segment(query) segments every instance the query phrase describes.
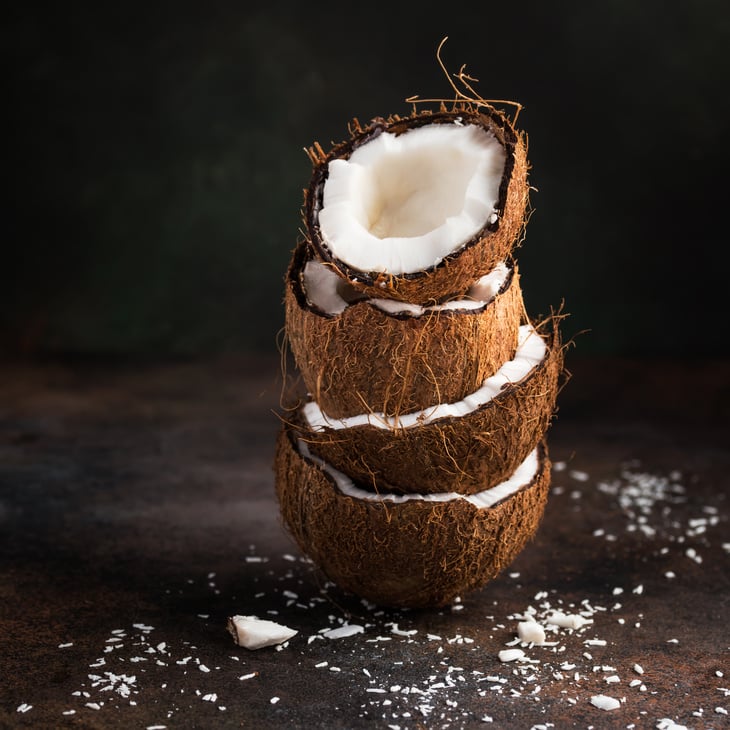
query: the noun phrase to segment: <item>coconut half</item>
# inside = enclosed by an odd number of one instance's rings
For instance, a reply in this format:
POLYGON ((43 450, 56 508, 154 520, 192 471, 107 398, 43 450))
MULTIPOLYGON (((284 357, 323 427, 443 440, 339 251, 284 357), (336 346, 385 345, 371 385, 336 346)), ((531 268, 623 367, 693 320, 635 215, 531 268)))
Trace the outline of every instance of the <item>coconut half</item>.
POLYGON ((310 395, 331 418, 343 418, 365 412, 382 413, 392 416, 426 408, 435 403, 446 403, 461 400, 515 355, 524 308, 516 265, 502 263, 471 286, 464 298, 428 307, 384 299, 371 298, 359 293, 328 266, 311 256, 309 246, 300 244, 294 252, 287 276, 285 295, 285 314, 287 338, 298 369, 310 395))
POLYGON ((519 243, 526 222, 529 194, 526 140, 500 111, 490 107, 473 108, 463 105, 451 111, 421 111, 405 118, 377 119, 364 128, 355 123, 350 140, 333 147, 327 154, 318 145, 309 150, 314 169, 305 197, 304 222, 308 236, 319 256, 355 287, 374 297, 392 298, 418 304, 439 302, 463 294, 472 284, 510 256, 519 243))
POLYGON ((544 442, 530 452, 503 483, 469 497, 454 493, 402 496, 373 492, 321 460, 312 457, 291 428, 283 426, 276 443, 275 482, 282 520, 298 545, 330 579, 344 589, 377 604, 405 608, 439 607, 486 584, 508 566, 535 534, 544 513, 550 482, 550 462, 544 442))
POLYGON ((553 417, 563 369, 563 348, 560 342, 558 320, 553 320, 551 332, 528 324, 520 326, 520 342, 515 356, 471 394, 458 402, 435 405, 427 409, 392 418, 380 413, 365 413, 339 420, 328 416, 315 401, 309 401, 294 411, 290 419, 299 437, 307 443, 312 453, 352 478, 373 488, 399 493, 430 493, 444 491, 471 494, 493 486, 507 478, 545 435, 553 417))

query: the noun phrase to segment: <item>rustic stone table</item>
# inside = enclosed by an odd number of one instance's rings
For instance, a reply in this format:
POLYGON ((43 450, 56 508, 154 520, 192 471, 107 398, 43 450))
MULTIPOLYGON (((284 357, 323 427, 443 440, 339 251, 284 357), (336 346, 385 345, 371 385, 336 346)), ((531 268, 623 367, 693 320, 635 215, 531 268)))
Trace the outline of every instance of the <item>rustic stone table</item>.
POLYGON ((730 507, 727 494, 730 463, 730 368, 727 362, 662 362, 569 358, 572 377, 560 396, 560 410, 547 438, 555 467, 551 495, 538 535, 498 579, 443 610, 397 611, 368 605, 328 584, 300 554, 280 523, 273 487, 272 463, 281 385, 279 360, 264 356, 169 364, 80 362, 13 363, 0 371, 0 727, 39 728, 581 728, 730 727, 730 507), (228 615, 258 615, 299 631, 286 645, 252 651, 236 646, 225 629, 228 615), (499 651, 514 647, 518 617, 530 615, 543 623, 555 610, 587 619, 582 628, 548 628, 547 646, 525 646, 522 661, 500 662, 499 651), (596 695, 618 699, 619 708, 605 711, 591 703, 596 695), (335 639, 326 633, 347 623, 352 634, 335 639))

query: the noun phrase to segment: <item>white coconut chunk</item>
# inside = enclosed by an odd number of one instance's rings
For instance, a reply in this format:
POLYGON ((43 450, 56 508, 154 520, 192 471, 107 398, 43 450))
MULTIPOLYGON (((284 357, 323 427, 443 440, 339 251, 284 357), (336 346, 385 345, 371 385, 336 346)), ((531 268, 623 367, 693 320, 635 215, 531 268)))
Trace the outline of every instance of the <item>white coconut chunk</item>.
POLYGON ((493 300, 501 289, 510 271, 509 267, 503 262, 499 264, 489 273, 477 280, 469 289, 463 298, 454 299, 444 303, 430 306, 424 306, 390 299, 370 298, 365 297, 360 293, 330 267, 319 261, 310 260, 305 264, 302 274, 302 282, 306 297, 310 304, 326 314, 336 315, 342 313, 352 302, 365 299, 372 305, 390 314, 403 314, 419 317, 427 313, 449 310, 465 311, 480 309, 493 300))
POLYGON ((370 501, 386 501, 398 504, 412 500, 418 500, 432 502, 445 502, 460 499, 466 500, 478 508, 488 508, 515 493, 532 482, 539 468, 538 449, 534 449, 517 468, 507 480, 489 489, 470 495, 453 492, 398 494, 383 492, 372 492, 358 487, 352 479, 323 460, 311 454, 305 440, 299 439, 297 445, 300 454, 312 461, 330 475, 341 492, 356 499, 370 501))
POLYGON ((620 701, 615 698, 605 695, 595 695, 591 697, 591 704, 600 709, 609 711, 619 708, 621 704, 620 701))
POLYGON ((476 410, 490 401, 501 392, 504 387, 518 382, 527 376, 544 358, 547 352, 547 344, 531 324, 526 324, 519 327, 518 347, 514 359, 504 364, 496 373, 485 380, 479 389, 457 402, 437 405, 396 417, 389 417, 381 413, 366 413, 339 419, 329 418, 314 400, 303 405, 302 413, 309 427, 316 431, 320 431, 326 428, 339 429, 369 424, 382 429, 409 428, 423 425, 444 417, 462 417, 476 410))
POLYGON ((546 636, 544 628, 540 624, 533 620, 528 620, 519 622, 517 628, 517 632, 519 639, 523 642, 541 645, 545 642, 546 636))
POLYGON ((264 620, 254 616, 235 615, 229 618, 227 628, 235 643, 248 649, 256 649, 281 644, 296 635, 297 631, 281 624, 268 620, 264 620))
POLYGON ((409 130, 399 135, 385 132, 354 150, 348 159, 336 159, 329 162, 319 219, 322 239, 333 256, 354 269, 398 275, 426 270, 436 265, 446 256, 459 250, 488 223, 496 221, 499 190, 506 160, 505 149, 492 133, 476 125, 431 124, 409 130))

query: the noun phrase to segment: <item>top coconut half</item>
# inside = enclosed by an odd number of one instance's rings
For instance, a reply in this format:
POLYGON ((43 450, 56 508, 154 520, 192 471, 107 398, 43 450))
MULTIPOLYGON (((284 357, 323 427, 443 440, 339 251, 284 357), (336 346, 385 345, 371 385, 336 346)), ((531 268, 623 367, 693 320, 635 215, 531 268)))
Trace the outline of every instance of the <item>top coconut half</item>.
POLYGON ((356 126, 350 140, 335 147, 326 155, 318 146, 309 151, 315 168, 305 198, 305 222, 308 235, 320 257, 357 288, 371 295, 420 304, 431 304, 462 295, 472 283, 509 257, 521 239, 528 208, 526 144, 503 114, 488 106, 477 111, 463 108, 448 112, 420 112, 406 118, 378 119, 366 127, 356 126))

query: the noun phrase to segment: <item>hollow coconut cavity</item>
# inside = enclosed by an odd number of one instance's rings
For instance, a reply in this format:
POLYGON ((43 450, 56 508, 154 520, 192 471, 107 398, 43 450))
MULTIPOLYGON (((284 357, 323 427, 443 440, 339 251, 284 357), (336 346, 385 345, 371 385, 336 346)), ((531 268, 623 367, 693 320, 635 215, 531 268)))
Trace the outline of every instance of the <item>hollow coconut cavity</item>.
POLYGON ((493 486, 507 478, 545 435, 554 415, 564 360, 557 319, 552 319, 552 330, 528 324, 520 326, 520 340, 515 357, 484 381, 480 388, 458 402, 441 404, 393 418, 380 413, 365 413, 339 420, 328 416, 316 402, 309 400, 291 413, 290 422, 312 453, 371 489, 400 493, 433 493, 445 490, 469 495, 493 486))
POLYGON ((302 551, 338 586, 376 604, 404 608, 426 608, 443 606, 492 580, 515 559, 537 530, 544 512, 550 484, 550 463, 545 442, 538 444, 502 483, 469 497, 454 493, 400 495, 377 494, 311 454, 292 429, 284 425, 277 440, 275 462, 275 482, 282 520, 302 551))
POLYGON ((339 419, 367 412, 381 412, 391 417, 437 404, 462 400, 515 355, 524 308, 516 266, 501 263, 471 286, 463 298, 428 307, 379 298, 372 298, 358 292, 327 265, 310 255, 311 249, 301 243, 294 252, 288 273, 285 294, 285 328, 293 356, 309 394, 329 417, 339 419))
POLYGON ((418 304, 440 302, 463 294, 477 280, 511 255, 519 243, 526 222, 529 194, 526 140, 501 112, 489 106, 476 110, 465 104, 450 111, 421 111, 405 118, 377 119, 364 128, 355 122, 350 139, 325 153, 318 145, 309 150, 314 169, 305 197, 304 216, 306 231, 319 256, 358 289, 374 297, 391 298, 418 304))

